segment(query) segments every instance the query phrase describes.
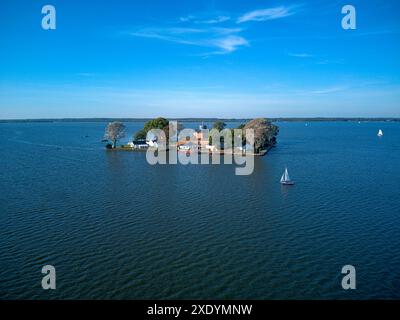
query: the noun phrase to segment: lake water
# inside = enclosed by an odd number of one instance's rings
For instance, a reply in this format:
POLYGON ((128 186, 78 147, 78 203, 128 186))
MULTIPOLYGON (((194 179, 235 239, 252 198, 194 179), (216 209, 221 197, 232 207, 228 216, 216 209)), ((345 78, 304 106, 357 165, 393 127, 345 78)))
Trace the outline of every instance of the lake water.
MULTIPOLYGON (((106 152, 101 141, 106 123, 0 123, 0 299, 195 299, 202 298, 225 299, 341 299, 400 298, 400 122, 344 122, 278 123, 280 130, 277 146, 264 157, 256 158, 254 174, 247 176, 236 176, 233 165, 177 165, 149 166, 143 152, 106 152), (57 289, 44 291, 41 287, 41 267, 47 264, 55 265, 57 272, 57 289), (345 291, 341 287, 341 268, 349 263, 357 269, 357 289, 345 291), (286 165, 297 185, 283 188, 278 181, 286 165), (384 137, 377 138, 378 128, 384 131, 384 137)), ((130 135, 142 127, 143 123, 126 123, 130 135)), ((184 123, 185 127, 197 128, 198 124, 184 123)))

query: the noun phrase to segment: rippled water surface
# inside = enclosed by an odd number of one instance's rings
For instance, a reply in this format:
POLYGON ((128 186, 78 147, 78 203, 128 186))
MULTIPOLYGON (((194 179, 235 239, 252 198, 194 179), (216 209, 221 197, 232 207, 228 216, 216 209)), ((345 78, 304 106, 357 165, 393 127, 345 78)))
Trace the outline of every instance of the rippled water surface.
MULTIPOLYGON (((4 123, 0 124, 0 298, 17 299, 91 299, 199 298, 276 299, 400 298, 400 123, 315 122, 281 123, 277 146, 264 157, 255 159, 255 172, 249 176, 236 176, 232 165, 149 166, 142 152, 106 152, 101 142, 106 123, 4 123), (57 272, 57 289, 52 291, 41 290, 41 267, 46 264, 55 265, 57 272), (357 268, 357 290, 345 291, 341 288, 341 267, 348 263, 357 268), (286 164, 295 183, 295 187, 281 187, 279 180, 286 164), (383 139, 376 137, 378 128, 385 132, 383 139)), ((143 123, 127 123, 129 135, 142 127, 143 123)), ((197 128, 197 124, 185 123, 185 127, 197 128)))

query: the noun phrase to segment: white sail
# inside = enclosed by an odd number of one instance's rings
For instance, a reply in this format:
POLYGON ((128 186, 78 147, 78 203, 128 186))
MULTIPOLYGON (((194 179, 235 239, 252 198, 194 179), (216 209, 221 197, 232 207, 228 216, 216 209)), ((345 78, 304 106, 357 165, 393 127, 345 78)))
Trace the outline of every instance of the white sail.
POLYGON ((287 168, 286 168, 282 176, 280 181, 282 182, 286 182, 291 180, 290 179, 287 168))
POLYGON ((285 170, 285 181, 290 181, 290 179, 287 168, 285 170))
POLYGON ((383 136, 383 131, 380 129, 378 132, 378 136, 383 136))
POLYGON ((294 185, 294 183, 295 182, 291 181, 287 168, 285 168, 285 170, 281 177, 281 181, 280 179, 281 184, 286 185, 294 185))

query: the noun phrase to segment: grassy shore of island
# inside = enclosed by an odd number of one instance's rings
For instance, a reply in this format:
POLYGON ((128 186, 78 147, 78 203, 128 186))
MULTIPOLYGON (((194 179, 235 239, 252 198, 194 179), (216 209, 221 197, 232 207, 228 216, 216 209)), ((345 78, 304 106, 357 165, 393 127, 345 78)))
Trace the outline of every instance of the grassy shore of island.
MULTIPOLYGON (((261 151, 257 153, 249 152, 238 152, 225 150, 213 151, 202 151, 200 150, 196 152, 200 155, 203 154, 208 154, 211 156, 214 154, 221 155, 221 156, 225 154, 240 155, 245 156, 245 155, 254 156, 263 156, 267 154, 274 146, 270 146, 266 149, 262 150, 261 151)), ((113 151, 132 152, 147 152, 148 149, 136 149, 131 147, 127 145, 122 145, 111 149, 105 149, 108 151, 115 152, 113 151)), ((189 154, 194 151, 185 151, 176 149, 177 154, 179 152, 189 154)), ((166 148, 165 152, 169 152, 171 150, 167 149, 166 148)))

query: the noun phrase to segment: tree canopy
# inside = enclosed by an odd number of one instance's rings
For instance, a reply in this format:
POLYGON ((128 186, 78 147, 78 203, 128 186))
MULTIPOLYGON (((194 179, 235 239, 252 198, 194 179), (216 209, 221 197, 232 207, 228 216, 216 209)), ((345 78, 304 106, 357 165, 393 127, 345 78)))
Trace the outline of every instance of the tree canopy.
POLYGON ((255 152, 258 152, 271 146, 276 143, 276 137, 280 129, 265 118, 258 118, 250 121, 243 127, 244 130, 249 129, 254 129, 254 140, 255 145, 254 146, 255 152))
MULTIPOLYGON (((134 137, 136 140, 139 139, 146 139, 147 134, 150 130, 155 129, 160 129, 164 131, 167 141, 169 138, 170 133, 169 130, 169 121, 163 117, 159 117, 154 119, 147 121, 144 125, 143 129, 142 129, 136 133, 134 137)), ((178 131, 182 130, 183 126, 181 123, 178 123, 177 131, 178 131)), ((178 133, 176 132, 172 132, 171 134, 172 136, 178 133)))
POLYGON ((112 143, 112 147, 115 148, 116 146, 117 141, 122 138, 125 137, 125 128, 126 128, 124 124, 116 121, 117 122, 112 122, 108 124, 105 130, 105 131, 104 139, 110 140, 112 143))
POLYGON ((168 126, 169 123, 167 119, 160 117, 147 121, 144 125, 143 129, 142 129, 136 133, 134 137, 136 140, 141 139, 146 139, 147 134, 150 130, 155 129, 160 129, 165 131, 165 129, 169 127, 168 126))
POLYGON ((143 129, 139 130, 139 131, 135 133, 134 138, 136 140, 142 140, 146 139, 147 132, 143 129))
POLYGON ((223 130, 226 126, 226 125, 227 124, 222 121, 217 121, 213 123, 213 129, 217 129, 219 131, 223 130))
POLYGON ((146 122, 143 129, 147 132, 153 129, 165 129, 165 127, 168 127, 169 122, 167 119, 160 117, 153 119, 146 122))

